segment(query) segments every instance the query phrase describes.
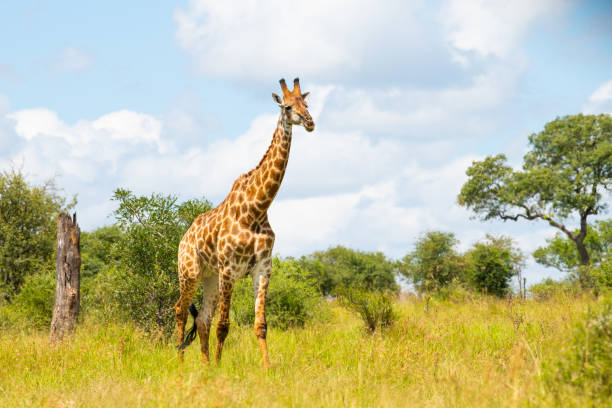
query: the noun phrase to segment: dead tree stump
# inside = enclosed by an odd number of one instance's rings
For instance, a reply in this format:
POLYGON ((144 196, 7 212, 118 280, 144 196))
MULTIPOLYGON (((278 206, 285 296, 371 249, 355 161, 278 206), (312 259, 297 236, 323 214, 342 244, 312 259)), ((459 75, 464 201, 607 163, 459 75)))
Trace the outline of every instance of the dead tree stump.
POLYGON ((50 339, 52 343, 63 339, 64 335, 70 332, 75 328, 80 308, 80 271, 81 265, 80 242, 80 229, 77 223, 76 212, 71 220, 70 214, 60 213, 57 220, 57 254, 55 303, 54 307, 50 333, 50 339))

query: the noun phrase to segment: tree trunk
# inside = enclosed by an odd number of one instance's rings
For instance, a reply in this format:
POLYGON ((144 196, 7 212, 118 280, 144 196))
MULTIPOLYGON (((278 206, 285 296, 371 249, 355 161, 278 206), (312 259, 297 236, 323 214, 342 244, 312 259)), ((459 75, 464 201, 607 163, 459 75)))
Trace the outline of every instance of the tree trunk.
POLYGON ((590 264, 590 257, 586 248, 583 242, 584 238, 583 239, 574 241, 576 245, 580 258, 581 262, 580 263, 581 266, 585 266, 590 264))
POLYGON ((585 266, 590 264, 590 257, 586 248, 584 244, 584 240, 587 234, 587 227, 588 229, 587 220, 587 214, 581 214, 580 232, 579 232, 574 241, 577 247, 578 252, 581 260, 580 265, 585 266))
POLYGON ((57 221, 57 254, 55 303, 50 333, 51 342, 61 341, 65 335, 73 330, 77 321, 80 304, 80 269, 81 265, 80 242, 80 229, 76 221, 76 212, 71 219, 67 213, 59 213, 57 221))

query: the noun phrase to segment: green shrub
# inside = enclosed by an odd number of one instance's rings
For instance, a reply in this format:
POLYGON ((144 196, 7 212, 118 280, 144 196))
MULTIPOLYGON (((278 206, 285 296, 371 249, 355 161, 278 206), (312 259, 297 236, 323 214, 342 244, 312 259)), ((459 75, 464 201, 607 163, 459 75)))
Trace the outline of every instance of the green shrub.
POLYGON ((25 280, 19 293, 14 297, 11 305, 6 307, 11 309, 17 316, 21 317, 28 326, 36 328, 49 328, 51 321, 53 312, 56 282, 55 270, 48 269, 36 274, 28 275, 25 280))
POLYGON ((554 395, 559 399, 563 400, 562 389, 558 391, 559 383, 587 395, 597 405, 609 402, 612 395, 612 302, 608 299, 600 310, 588 314, 583 322, 576 328, 574 338, 570 350, 563 355, 552 370, 553 374, 547 377, 547 384, 554 395))
POLYGON ((167 336, 171 334, 175 325, 173 307, 179 296, 179 287, 177 273, 177 249, 183 235, 195 217, 211 208, 211 203, 203 199, 190 200, 182 203, 177 203, 177 197, 154 194, 147 196, 136 196, 129 190, 117 189, 112 199, 118 202, 118 207, 114 212, 116 220, 115 227, 98 230, 86 235, 86 265, 89 265, 88 276, 93 278, 91 291, 87 293, 86 305, 94 311, 103 311, 105 318, 112 316, 116 318, 131 320, 147 332, 167 336), (110 249, 109 255, 104 253, 110 249))
MULTIPOLYGON (((299 327, 303 326, 314 317, 321 314, 321 297, 318 293, 316 283, 311 280, 305 280, 296 276, 296 269, 291 260, 282 260, 273 258, 273 268, 266 298, 266 319, 269 326, 284 329, 291 327, 299 327)), ((254 293, 252 279, 246 278, 237 282, 232 296, 231 314, 235 322, 240 325, 253 325, 255 316, 254 307, 254 293)))
POLYGON ((100 273, 92 282, 92 286, 88 291, 85 303, 92 314, 105 319, 113 318, 123 321, 132 321, 148 333, 167 337, 172 334, 174 327, 174 312, 173 307, 179 293, 178 279, 167 274, 154 271, 145 276, 129 270, 112 267, 100 273))
POLYGON ((363 287, 369 290, 384 290, 399 291, 399 287, 395 279, 397 269, 397 263, 389 259, 381 252, 365 252, 339 246, 323 251, 318 251, 294 261, 289 257, 285 261, 291 261, 300 272, 296 278, 314 279, 321 294, 325 296, 333 293, 335 288, 341 286, 354 286, 363 287))
POLYGON ((609 290, 612 289, 612 259, 603 262, 597 266, 592 265, 580 266, 571 271, 570 274, 569 279, 578 283, 582 289, 593 291, 596 295, 609 290))
POLYGON ((581 291, 579 286, 572 282, 566 280, 560 281, 555 281, 549 278, 540 283, 532 285, 529 289, 529 291, 534 299, 539 300, 546 300, 554 298, 558 296, 577 296, 581 291))
POLYGON ((357 313, 362 319, 367 330, 371 333, 390 327, 397 320, 397 316, 393 308, 393 300, 395 296, 395 292, 387 291, 369 291, 362 288, 352 287, 342 287, 335 290, 341 305, 357 313))
POLYGON ((437 292, 434 292, 434 297, 440 299, 457 303, 463 303, 471 300, 478 296, 477 294, 467 288, 465 283, 462 282, 458 279, 454 279, 445 286, 441 287, 437 292))
POLYGON ((497 237, 487 234, 484 240, 478 242, 473 245, 472 249, 468 250, 465 255, 466 265, 466 280, 470 281, 476 290, 482 293, 495 296, 502 297, 510 293, 511 289, 510 282, 512 277, 516 275, 523 265, 524 258, 522 252, 518 249, 513 241, 509 237, 501 236, 497 237))

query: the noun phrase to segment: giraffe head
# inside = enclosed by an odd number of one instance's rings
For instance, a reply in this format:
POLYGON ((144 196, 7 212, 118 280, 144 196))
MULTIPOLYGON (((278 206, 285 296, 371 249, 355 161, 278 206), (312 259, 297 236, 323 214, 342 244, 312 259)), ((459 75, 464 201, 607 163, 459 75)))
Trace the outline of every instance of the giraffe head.
POLYGON ((283 94, 283 98, 274 93, 272 95, 274 100, 280 107, 283 113, 292 125, 301 125, 309 132, 314 131, 314 123, 311 116, 308 111, 306 101, 309 95, 309 92, 301 93, 299 82, 299 78, 295 78, 293 91, 289 91, 284 79, 279 80, 283 94))

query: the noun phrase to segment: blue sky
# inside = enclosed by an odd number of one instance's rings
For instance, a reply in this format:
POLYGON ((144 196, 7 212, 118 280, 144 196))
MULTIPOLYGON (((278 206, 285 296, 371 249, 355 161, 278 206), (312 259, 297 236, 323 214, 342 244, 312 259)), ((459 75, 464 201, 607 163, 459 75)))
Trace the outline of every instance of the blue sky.
MULTIPOLYGON (((53 176, 67 194, 78 194, 80 224, 87 230, 112 222, 110 196, 116 187, 126 187, 143 194, 158 192, 177 195, 182 199, 205 196, 218 204, 237 176, 256 165, 270 140, 278 113, 269 93, 279 92, 278 79, 300 76, 303 90, 312 91, 311 109, 318 129, 312 134, 296 129, 288 172, 269 216, 277 234, 276 251, 282 255, 300 255, 339 244, 366 250, 382 250, 393 258, 405 255, 421 232, 432 230, 455 231, 464 249, 488 233, 510 235, 526 251, 531 251, 556 232, 545 224, 480 222, 454 203, 470 162, 503 151, 513 165, 519 165, 527 147, 527 136, 555 117, 564 114, 612 112, 612 7, 609 2, 544 1, 363 1, 356 7, 353 2, 223 2, 195 0, 180 2, 71 2, 27 1, 4 3, 0 10, 0 170, 21 165, 32 181, 39 182, 53 176)), ((562 275, 529 262, 526 272, 529 281, 562 275)))

